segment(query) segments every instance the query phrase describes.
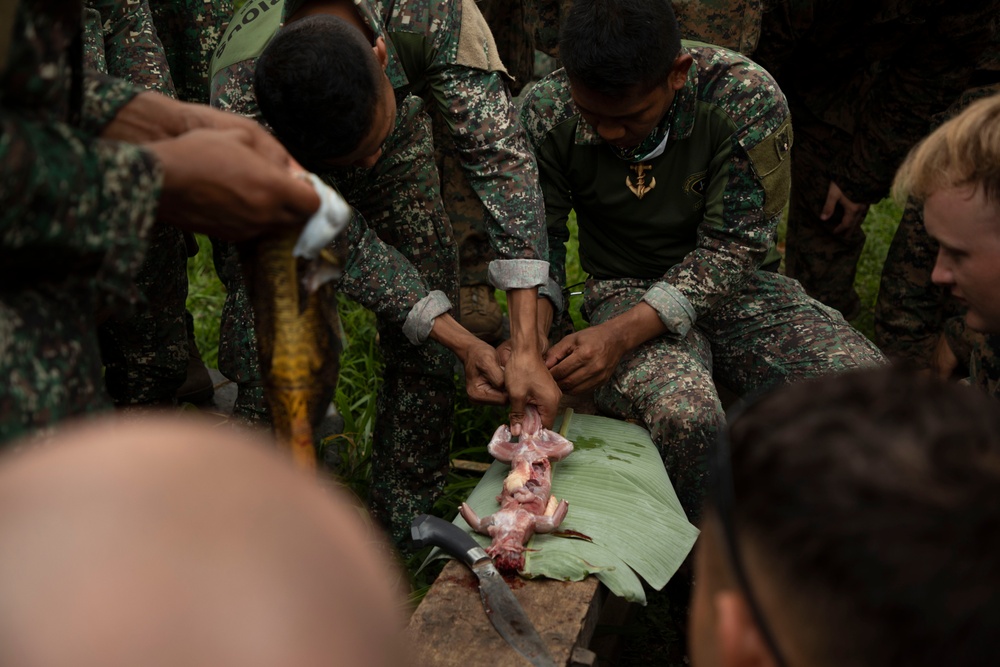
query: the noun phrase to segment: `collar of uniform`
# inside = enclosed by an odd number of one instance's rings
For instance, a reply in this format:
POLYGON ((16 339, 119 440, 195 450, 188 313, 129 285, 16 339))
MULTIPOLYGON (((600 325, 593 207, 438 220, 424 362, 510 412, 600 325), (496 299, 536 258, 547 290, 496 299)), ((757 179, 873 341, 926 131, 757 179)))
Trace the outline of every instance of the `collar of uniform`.
MULTIPOLYGON (((693 62, 689 71, 687 80, 683 88, 677 94, 667 114, 672 116, 668 129, 668 141, 674 141, 689 137, 693 129, 698 79, 697 63, 693 62)), ((577 125, 574 143, 580 145, 596 145, 604 143, 594 128, 581 117, 577 125)), ((566 92, 569 97, 569 85, 567 79, 566 86, 566 92)), ((689 52, 682 47, 681 54, 689 52)))
MULTIPOLYGON (((381 37, 385 40, 388 58, 388 63, 386 69, 386 74, 393 88, 397 90, 409 84, 409 82, 399 61, 398 55, 391 39, 385 33, 383 18, 378 11, 379 3, 366 0, 353 0, 354 4, 366 25, 371 29, 376 38, 381 37)), ((301 6, 305 0, 287 0, 284 6, 282 20, 282 26, 289 16, 301 6)))

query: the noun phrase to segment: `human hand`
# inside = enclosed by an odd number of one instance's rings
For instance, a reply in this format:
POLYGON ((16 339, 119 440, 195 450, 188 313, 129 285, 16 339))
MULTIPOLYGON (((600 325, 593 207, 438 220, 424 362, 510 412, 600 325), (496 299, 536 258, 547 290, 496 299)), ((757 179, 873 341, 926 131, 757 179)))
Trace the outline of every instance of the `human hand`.
POLYGON ((504 368, 504 383, 508 394, 510 406, 510 429, 512 435, 519 436, 524 418, 526 405, 531 404, 537 408, 544 427, 551 428, 554 423, 561 394, 560 390, 537 352, 533 354, 512 349, 504 368))
POLYGON ((467 394, 472 402, 493 405, 506 405, 509 397, 504 389, 504 373, 498 358, 497 351, 490 345, 477 339, 478 343, 472 343, 465 353, 463 361, 465 372, 467 394))
POLYGON ((610 379, 619 361, 627 350, 621 341, 621 337, 614 334, 610 326, 605 323, 587 328, 567 336, 554 345, 545 356, 546 364, 561 389, 568 394, 580 394, 595 388, 610 379))
POLYGON ((292 175, 287 164, 276 164, 256 150, 254 134, 241 128, 223 130, 201 129, 187 132, 175 138, 152 143, 147 147, 159 158, 164 174, 157 219, 187 231, 197 232, 232 241, 242 241, 263 234, 301 226, 319 207, 319 197, 310 183, 292 175))
POLYGON ((854 234, 866 217, 869 205, 856 203, 851 200, 844 194, 836 183, 831 181, 825 203, 820 216, 821 220, 829 220, 834 214, 838 203, 844 211, 841 221, 832 231, 836 234, 847 236, 854 234))
POLYGON ((270 162, 283 166, 287 164, 290 158, 283 146, 257 122, 239 115, 213 108, 208 105, 182 102, 152 91, 147 91, 138 95, 122 108, 101 133, 102 138, 141 145, 177 137, 192 131, 202 129, 238 129, 248 134, 250 146, 270 162))
MULTIPOLYGON (((512 339, 507 339, 502 342, 495 348, 498 355, 501 366, 506 366, 512 353, 513 347, 512 339)), ((543 335, 539 334, 539 350, 543 356, 550 346, 548 337, 543 335)))

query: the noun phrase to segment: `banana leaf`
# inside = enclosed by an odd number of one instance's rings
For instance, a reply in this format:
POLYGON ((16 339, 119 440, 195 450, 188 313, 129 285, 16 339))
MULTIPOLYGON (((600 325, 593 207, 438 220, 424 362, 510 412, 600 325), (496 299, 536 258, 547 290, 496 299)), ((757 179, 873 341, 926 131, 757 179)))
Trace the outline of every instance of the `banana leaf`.
MULTIPOLYGON (((568 410, 556 428, 574 443, 574 452, 562 461, 553 464, 552 493, 558 499, 567 499, 570 511, 556 534, 536 535, 528 542, 523 576, 578 581, 593 573, 614 594, 645 605, 646 600, 641 579, 659 591, 676 571, 694 544, 698 531, 686 517, 662 463, 661 458, 647 431, 640 426, 605 417, 575 414, 568 410)), ((510 468, 509 464, 495 461, 466 501, 481 517, 500 509, 496 499, 510 468)), ((475 537, 482 546, 489 546, 490 538, 474 533, 460 515, 453 521, 475 537)))

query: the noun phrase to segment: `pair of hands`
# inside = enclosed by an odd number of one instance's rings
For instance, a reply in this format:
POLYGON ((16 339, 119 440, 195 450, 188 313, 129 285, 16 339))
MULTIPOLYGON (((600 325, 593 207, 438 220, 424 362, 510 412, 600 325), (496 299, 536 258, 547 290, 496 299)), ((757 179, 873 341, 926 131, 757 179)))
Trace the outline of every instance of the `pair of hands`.
POLYGON ((627 340, 615 332, 615 325, 611 322, 591 327, 567 336, 549 349, 547 339, 540 335, 539 346, 542 354, 516 354, 510 340, 503 342, 497 349, 479 340, 472 344, 464 359, 467 391, 471 400, 484 404, 503 405, 510 404, 512 434, 523 415, 525 405, 529 403, 536 406, 544 424, 548 427, 554 422, 561 393, 575 394, 587 392, 608 381, 621 359, 630 349, 627 340))
POLYGON ((320 205, 319 197, 310 183, 292 174, 302 171, 280 143, 254 121, 204 105, 181 102, 153 92, 143 92, 123 107, 102 133, 102 138, 142 145, 157 157, 164 174, 157 219, 187 231, 203 233, 230 241, 243 241, 263 234, 299 228, 320 205))

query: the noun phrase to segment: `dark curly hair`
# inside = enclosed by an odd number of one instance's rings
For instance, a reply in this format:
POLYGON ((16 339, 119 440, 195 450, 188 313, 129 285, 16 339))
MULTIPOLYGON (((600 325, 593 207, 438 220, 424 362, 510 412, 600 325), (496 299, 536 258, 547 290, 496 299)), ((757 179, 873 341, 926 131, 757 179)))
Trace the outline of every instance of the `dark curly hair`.
POLYGON ((257 101, 264 119, 294 158, 307 167, 316 170, 327 160, 339 158, 354 150, 371 129, 378 101, 381 72, 372 49, 361 32, 340 18, 328 15, 314 15, 290 23, 278 31, 256 61, 254 85, 257 101))

